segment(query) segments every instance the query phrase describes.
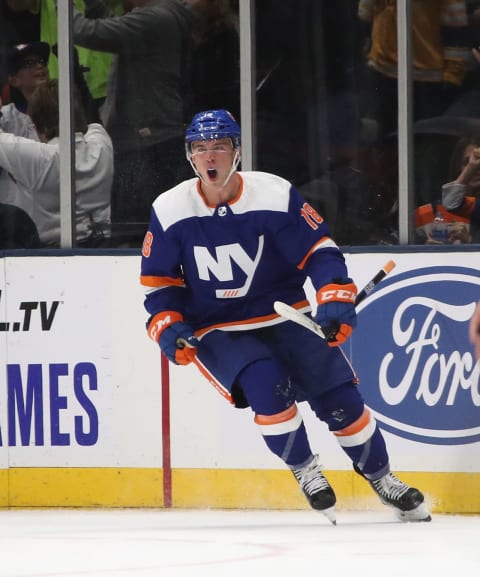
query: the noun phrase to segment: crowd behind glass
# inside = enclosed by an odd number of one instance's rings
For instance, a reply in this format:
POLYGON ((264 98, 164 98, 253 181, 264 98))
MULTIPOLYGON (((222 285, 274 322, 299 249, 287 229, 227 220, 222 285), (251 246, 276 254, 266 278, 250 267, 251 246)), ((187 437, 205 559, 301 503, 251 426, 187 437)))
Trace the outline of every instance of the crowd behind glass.
MULTIPOLYGON (((154 197, 194 174, 184 152, 184 128, 197 111, 220 108, 230 110, 241 124, 240 73, 240 23, 239 0, 72 0, 74 100, 72 126, 75 132, 76 248, 140 248, 154 197)), ((312 206, 324 216, 338 245, 398 245, 398 188, 397 9, 395 0, 339 0, 330 3, 313 0, 259 0, 251 2, 254 18, 254 169, 276 173, 292 182, 312 206)), ((411 0, 414 197, 411 215, 415 244, 455 244, 480 242, 480 193, 480 65, 476 48, 480 43, 480 0, 411 0)), ((0 147, 0 248, 60 248, 60 203, 59 198, 57 17, 55 0, 0 0, 0 84, 1 88, 0 147)))

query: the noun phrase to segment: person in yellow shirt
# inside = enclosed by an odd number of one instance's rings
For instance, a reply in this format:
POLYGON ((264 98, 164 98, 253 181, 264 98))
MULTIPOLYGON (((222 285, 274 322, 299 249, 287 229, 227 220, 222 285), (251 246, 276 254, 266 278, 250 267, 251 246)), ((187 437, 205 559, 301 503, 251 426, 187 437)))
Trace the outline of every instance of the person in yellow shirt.
MULTIPOLYGON (((413 110, 414 120, 439 116, 453 102, 463 81, 470 52, 467 47, 468 22, 466 0, 412 0, 411 5, 412 27, 412 42, 413 110)), ((365 116, 378 122, 381 136, 387 136, 397 130, 397 83, 398 69, 397 46, 397 0, 360 0, 358 7, 358 20, 371 26, 367 55, 369 108, 365 116)))

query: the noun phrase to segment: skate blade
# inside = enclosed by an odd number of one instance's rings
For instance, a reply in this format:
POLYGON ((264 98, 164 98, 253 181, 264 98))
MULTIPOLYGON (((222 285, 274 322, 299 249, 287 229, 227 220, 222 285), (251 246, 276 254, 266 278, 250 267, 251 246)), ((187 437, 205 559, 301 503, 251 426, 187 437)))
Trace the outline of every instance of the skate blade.
POLYGON ((432 518, 425 504, 423 503, 414 509, 410 511, 401 511, 395 508, 396 513, 398 518, 403 522, 430 522, 432 518))
POLYGON ((336 525, 336 515, 335 506, 333 506, 319 511, 334 525, 336 525))

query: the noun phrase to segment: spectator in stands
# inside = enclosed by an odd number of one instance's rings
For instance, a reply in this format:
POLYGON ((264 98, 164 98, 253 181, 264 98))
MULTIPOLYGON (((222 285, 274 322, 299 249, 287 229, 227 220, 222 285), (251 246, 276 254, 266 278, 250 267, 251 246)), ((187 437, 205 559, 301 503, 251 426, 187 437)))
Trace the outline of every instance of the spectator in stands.
POLYGON ((8 95, 3 92, 2 97, 3 101, 13 102, 20 112, 26 112, 30 97, 38 86, 43 85, 49 80, 49 75, 47 66, 50 55, 50 49, 49 45, 43 42, 29 42, 31 43, 21 44, 11 47, 8 57, 8 85, 10 89, 10 94, 8 95))
MULTIPOLYGON (((29 99, 35 88, 49 80, 50 76, 48 66, 53 51, 56 58, 57 45, 52 52, 48 43, 42 42, 32 42, 19 44, 10 48, 8 62, 8 83, 2 88, 2 98, 5 103, 13 102, 19 111, 26 112, 29 99)), ((74 50, 74 81, 79 91, 83 106, 87 112, 88 122, 99 122, 99 114, 83 75, 81 67, 79 63, 77 51, 74 50)))
POLYGON ((446 209, 454 214, 459 218, 469 219, 470 224, 471 242, 480 243, 480 138, 464 138, 459 141, 452 155, 452 171, 454 180, 443 185, 442 190, 442 202, 446 209))
MULTIPOLYGON (((48 71, 46 67, 50 53, 48 44, 37 42, 31 42, 9 47, 7 55, 7 83, 4 87, 3 93, 7 98, 8 103, 1 107, 0 127, 3 131, 34 140, 38 140, 35 128, 29 117, 24 112, 28 105, 28 100, 35 89, 48 81, 48 71)), ((10 204, 17 205, 21 194, 16 183, 6 171, 0 169, 0 202, 10 204)), ((0 97, 0 106, 3 101, 0 97)))
MULTIPOLYGON (((84 0, 88 18, 75 8, 73 19, 74 40, 77 45, 114 54, 107 96, 102 112, 102 120, 112 138, 115 154, 115 169, 112 193, 112 222, 148 223, 151 204, 158 194, 191 175, 184 162, 184 146, 183 142, 185 81, 190 66, 192 35, 192 17, 190 7, 180 0, 124 0, 125 14, 113 17, 103 1, 84 0)), ((145 230, 142 226, 135 244, 141 243, 145 230)))
POLYGON ((418 244, 461 244, 473 242, 470 232, 470 219, 450 212, 440 203, 428 203, 418 207, 415 211, 415 242, 418 244))
MULTIPOLYGON (((34 125, 29 116, 19 111, 13 103, 7 104, 2 106, 2 101, 0 97, 0 130, 13 134, 38 141, 38 136, 34 125)), ((0 166, 0 202, 3 203, 16 205, 20 202, 19 198, 22 196, 18 186, 14 179, 4 170, 0 166)))
POLYGON ((442 186, 442 201, 428 203, 418 207, 415 211, 416 242, 420 244, 460 244, 480 241, 480 138, 469 137, 460 139, 455 147, 452 155, 450 171, 452 180, 442 186))
MULTIPOLYGON (((443 113, 456 97, 463 81, 469 54, 467 47, 468 29, 467 9, 465 0, 412 0, 413 102, 414 121, 437 116, 443 113)), ((358 7, 358 15, 361 21, 371 26, 368 42, 369 46, 367 60, 369 70, 365 118, 376 121, 379 140, 397 130, 397 78, 398 74, 397 43, 397 1, 386 2, 382 0, 360 0, 358 7)))
MULTIPOLYGON (((79 86, 89 122, 99 122, 98 108, 105 98, 108 75, 111 61, 111 54, 98 52, 76 47, 74 51, 74 66, 75 82, 79 86)), ((35 14, 38 21, 36 36, 31 40, 46 42, 52 49, 53 57, 49 58, 48 66, 50 78, 58 78, 57 41, 57 23, 56 4, 57 0, 8 0, 8 5, 12 14, 18 17, 17 21, 23 18, 27 21, 35 14)), ((122 0, 108 0, 118 13, 122 0)), ((80 10, 84 10, 85 6, 84 0, 73 0, 76 7, 80 10)))
MULTIPOLYGON (((36 128, 40 142, 0 131, 0 167, 9 172, 16 181, 22 193, 20 205, 33 219, 37 227, 42 243, 49 247, 58 247, 60 239, 59 158, 59 124, 58 81, 50 80, 45 84, 39 86, 30 98, 28 112, 36 128)), ((77 94, 74 99, 75 152, 76 245, 84 247, 100 246, 109 237, 110 197, 113 174, 113 149, 110 137, 100 124, 87 125, 84 112, 77 94)))

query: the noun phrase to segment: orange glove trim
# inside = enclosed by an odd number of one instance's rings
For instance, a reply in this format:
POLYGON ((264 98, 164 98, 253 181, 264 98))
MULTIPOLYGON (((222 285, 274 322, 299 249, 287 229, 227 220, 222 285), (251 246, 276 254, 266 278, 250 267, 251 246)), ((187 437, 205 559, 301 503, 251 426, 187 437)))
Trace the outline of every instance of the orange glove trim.
POLYGON ((318 304, 323 304, 334 301, 349 302, 355 304, 355 300, 357 295, 357 288, 354 283, 350 283, 343 285, 333 283, 324 286, 317 291, 316 296, 318 304))
POLYGON ((187 365, 191 363, 194 359, 197 351, 196 347, 186 347, 177 349, 175 354, 175 358, 176 362, 180 365, 187 365))
POLYGON ((158 343, 161 333, 169 326, 174 323, 179 321, 183 321, 183 316, 179 313, 175 311, 162 311, 154 316, 149 324, 147 331, 149 337, 153 340, 158 343))
POLYGON ((351 326, 347 324, 343 323, 340 326, 340 327, 335 336, 335 340, 333 341, 328 340, 327 342, 328 346, 332 347, 336 347, 344 343, 351 335, 353 330, 351 326))

